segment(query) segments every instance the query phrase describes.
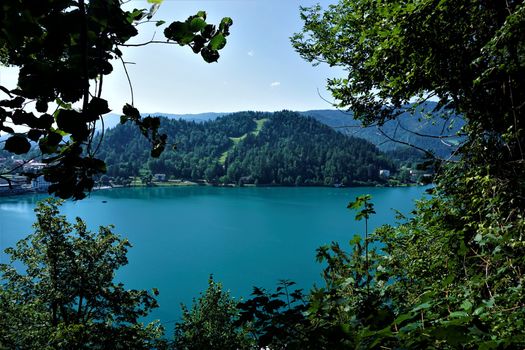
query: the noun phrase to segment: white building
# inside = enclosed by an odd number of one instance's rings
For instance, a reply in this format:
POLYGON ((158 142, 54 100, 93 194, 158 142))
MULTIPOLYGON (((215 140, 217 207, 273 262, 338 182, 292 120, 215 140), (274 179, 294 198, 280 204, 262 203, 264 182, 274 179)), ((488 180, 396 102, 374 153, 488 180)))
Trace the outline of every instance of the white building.
POLYGON ((31 188, 36 191, 39 192, 45 192, 48 190, 50 183, 44 179, 44 176, 39 176, 31 181, 31 188))
POLYGON ((154 180, 160 182, 165 182, 166 180, 166 174, 159 173, 154 175, 154 180))
POLYGON ((34 161, 31 161, 29 162, 23 166, 23 170, 26 172, 34 172, 41 171, 47 164, 34 161))
POLYGON ((389 178, 391 174, 390 170, 385 169, 381 169, 379 172, 379 175, 380 177, 389 178))

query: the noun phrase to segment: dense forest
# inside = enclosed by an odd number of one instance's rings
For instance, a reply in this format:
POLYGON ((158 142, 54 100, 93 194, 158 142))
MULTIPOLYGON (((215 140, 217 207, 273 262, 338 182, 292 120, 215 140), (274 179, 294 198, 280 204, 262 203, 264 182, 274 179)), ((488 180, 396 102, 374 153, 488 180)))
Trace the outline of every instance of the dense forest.
POLYGON ((162 132, 166 133, 173 146, 158 158, 151 158, 147 141, 140 137, 139 132, 134 126, 125 124, 106 131, 99 153, 108 166, 107 176, 124 178, 148 174, 166 174, 166 178, 196 180, 205 180, 211 183, 238 183, 292 185, 328 185, 341 184, 347 186, 369 183, 382 183, 386 180, 379 175, 380 169, 395 170, 394 164, 372 144, 362 139, 346 136, 311 118, 287 111, 272 113, 242 112, 200 123, 162 118, 162 132))
MULTIPOLYGON (((427 101, 421 105, 409 104, 411 111, 405 111, 395 120, 386 121, 383 125, 374 125, 365 126, 353 118, 353 112, 334 109, 299 111, 301 115, 314 118, 320 122, 327 125, 344 134, 364 139, 376 145, 380 151, 387 152, 395 151, 405 153, 404 150, 411 145, 430 152, 439 158, 446 158, 456 151, 458 146, 464 138, 460 135, 461 129, 464 125, 464 119, 460 116, 452 113, 442 118, 435 118, 434 108, 438 107, 437 102, 427 101)), ((157 116, 188 121, 202 122, 211 121, 227 114, 225 113, 170 114, 172 113, 142 113, 142 117, 157 116)), ((113 128, 120 123, 120 115, 113 113, 104 116, 104 124, 106 128, 113 128)), ((417 158, 421 160, 421 155, 417 158)))

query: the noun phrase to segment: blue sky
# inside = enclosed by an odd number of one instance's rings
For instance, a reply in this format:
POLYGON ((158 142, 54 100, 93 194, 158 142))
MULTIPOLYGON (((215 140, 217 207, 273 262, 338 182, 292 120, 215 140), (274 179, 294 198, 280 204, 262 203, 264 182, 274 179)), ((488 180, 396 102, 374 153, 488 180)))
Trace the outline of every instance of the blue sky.
MULTIPOLYGON (((153 45, 125 50, 126 59, 137 64, 128 66, 135 93, 135 105, 143 112, 190 113, 213 112, 231 112, 245 110, 272 111, 285 109, 300 110, 331 108, 329 104, 319 97, 317 89, 324 97, 332 99, 325 89, 326 78, 343 73, 325 66, 314 67, 301 59, 291 46, 289 38, 294 32, 300 31, 302 23, 299 17, 299 6, 313 5, 319 1, 307 0, 214 0, 209 1, 187 0, 165 0, 154 18, 166 20, 183 20, 200 10, 207 11, 209 23, 218 23, 222 17, 229 16, 234 20, 227 46, 223 49, 218 63, 207 64, 187 47, 172 45, 153 45)), ((129 100, 129 89, 121 67, 115 65, 116 70, 105 87, 105 92, 115 110, 129 100)), ((141 38, 135 38, 134 42, 146 41, 152 37, 155 26, 143 26, 141 38)), ((127 4, 139 8, 148 6, 145 0, 137 0, 127 4)), ((157 40, 163 38, 162 29, 156 35, 157 40)), ((325 0, 324 6, 331 3, 325 0)))
MULTIPOLYGON (((299 6, 308 6, 320 2, 323 7, 334 1, 294 0, 165 0, 154 17, 158 20, 183 20, 200 10, 207 11, 209 23, 219 23, 222 17, 229 16, 234 20, 227 46, 223 49, 218 63, 207 64, 187 47, 157 44, 123 50, 125 59, 136 64, 127 65, 134 87, 135 105, 141 112, 190 113, 215 112, 231 112, 245 110, 272 111, 285 109, 296 110, 321 109, 332 108, 329 104, 319 97, 318 90, 326 98, 332 100, 330 94, 325 91, 326 78, 343 75, 342 71, 325 66, 314 67, 301 59, 291 46, 289 38, 294 32, 300 31, 302 23, 299 17, 299 6)), ((104 94, 114 112, 119 113, 123 104, 130 101, 129 87, 120 63, 114 61, 115 70, 104 82, 104 94)), ((163 39, 162 29, 148 24, 140 27, 141 35, 130 42, 136 43, 149 40, 157 29, 156 39, 163 39)), ((9 87, 16 85, 16 69, 1 67, 0 72, 0 84, 9 87)), ((146 0, 132 0, 126 6, 138 8, 150 8, 146 0)))

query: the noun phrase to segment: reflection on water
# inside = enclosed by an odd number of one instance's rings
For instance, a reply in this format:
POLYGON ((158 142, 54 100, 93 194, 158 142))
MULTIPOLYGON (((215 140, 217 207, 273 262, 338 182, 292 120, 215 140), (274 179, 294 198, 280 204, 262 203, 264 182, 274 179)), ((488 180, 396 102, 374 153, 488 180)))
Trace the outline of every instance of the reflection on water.
POLYGON ((27 213, 32 211, 35 205, 35 202, 29 201, 24 201, 22 202, 4 203, 0 204, 0 211, 4 211, 14 213, 23 214, 27 214, 27 213))
POLYGON ((33 194, 31 195, 25 195, 4 197, 0 197, 0 211, 16 212, 20 213, 25 212, 32 212, 34 208, 36 203, 40 200, 47 197, 47 195, 41 194, 33 194))

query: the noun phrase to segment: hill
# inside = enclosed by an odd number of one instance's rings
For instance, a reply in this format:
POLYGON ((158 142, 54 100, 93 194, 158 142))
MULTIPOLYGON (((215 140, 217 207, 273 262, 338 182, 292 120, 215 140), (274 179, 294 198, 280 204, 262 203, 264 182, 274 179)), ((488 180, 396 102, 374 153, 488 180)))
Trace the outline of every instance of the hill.
POLYGON ((436 102, 426 102, 412 114, 406 113, 399 116, 397 120, 388 121, 380 128, 384 134, 375 126, 367 127, 362 127, 360 122, 353 119, 352 113, 335 110, 316 110, 301 112, 302 115, 309 116, 348 135, 365 139, 373 143, 382 151, 386 152, 397 151, 406 147, 406 145, 392 141, 385 134, 393 139, 431 151, 437 156, 444 158, 450 156, 455 150, 460 140, 459 136, 443 139, 438 137, 445 135, 455 135, 464 124, 463 119, 457 116, 453 116, 448 120, 437 118, 428 118, 429 115, 433 115, 433 111, 436 106, 436 102))
POLYGON ((106 131, 99 155, 108 165, 108 175, 114 177, 136 176, 147 173, 154 174, 162 173, 170 178, 196 180, 204 179, 214 183, 244 183, 290 185, 325 185, 342 184, 347 186, 383 182, 379 175, 379 169, 395 170, 393 163, 370 142, 358 138, 346 136, 310 117, 304 117, 295 112, 284 111, 273 113, 249 112, 235 113, 209 121, 199 122, 164 118, 161 123, 163 130, 174 149, 168 149, 157 159, 149 158, 149 145, 132 125, 125 124, 106 131))
MULTIPOLYGON (((406 113, 402 115, 395 121, 388 121, 380 128, 384 133, 394 139, 434 152, 438 157, 445 158, 455 151, 459 138, 440 139, 435 136, 448 135, 453 135, 465 124, 461 118, 454 116, 449 120, 434 118, 427 118, 426 115, 432 115, 437 103, 429 101, 425 103, 412 114, 406 113)), ((381 151, 389 153, 391 157, 397 157, 400 152, 414 155, 414 149, 405 150, 407 146, 393 141, 381 133, 376 126, 362 127, 360 122, 353 119, 352 113, 336 110, 311 110, 298 113, 304 116, 310 116, 342 133, 367 140, 377 146, 381 151)), ((160 116, 170 119, 200 122, 211 121, 227 114, 224 113, 173 114, 156 112, 158 113, 143 113, 142 116, 160 116)), ((120 123, 120 115, 111 113, 104 117, 105 129, 113 128, 120 123)))

